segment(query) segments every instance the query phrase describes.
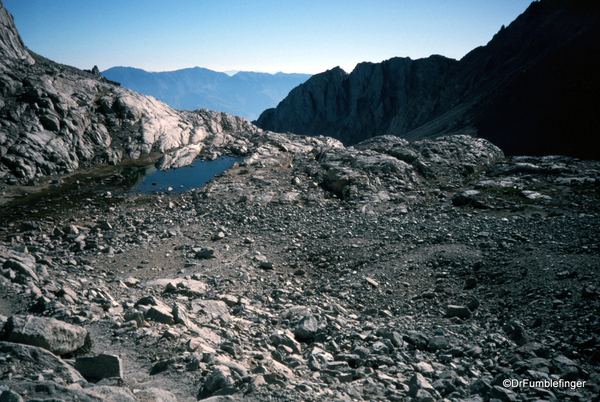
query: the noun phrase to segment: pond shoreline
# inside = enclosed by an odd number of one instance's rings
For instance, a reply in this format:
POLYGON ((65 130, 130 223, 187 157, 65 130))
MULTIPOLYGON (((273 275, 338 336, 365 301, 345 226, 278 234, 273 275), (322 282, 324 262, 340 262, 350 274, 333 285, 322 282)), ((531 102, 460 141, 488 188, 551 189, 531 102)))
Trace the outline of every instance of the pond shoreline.
POLYGON ((204 186, 212 177, 227 170, 236 162, 241 162, 241 158, 221 158, 214 161, 195 160, 191 169, 197 169, 207 163, 221 162, 225 159, 234 160, 222 170, 210 169, 210 175, 203 175, 203 180, 198 186, 181 188, 179 183, 165 183, 158 186, 150 185, 155 181, 151 178, 146 187, 147 191, 136 191, 137 187, 150 176, 141 172, 155 169, 152 174, 157 173, 168 178, 179 175, 191 167, 184 167, 163 172, 155 170, 156 157, 148 157, 141 160, 132 160, 115 166, 100 164, 85 168, 75 173, 42 177, 35 180, 33 185, 20 184, 10 185, 4 183, 0 184, 0 227, 16 220, 26 218, 42 218, 60 215, 70 209, 75 204, 85 203, 110 206, 136 195, 164 193, 173 194, 180 193, 204 186), (172 187, 173 191, 168 191, 168 187, 172 187))

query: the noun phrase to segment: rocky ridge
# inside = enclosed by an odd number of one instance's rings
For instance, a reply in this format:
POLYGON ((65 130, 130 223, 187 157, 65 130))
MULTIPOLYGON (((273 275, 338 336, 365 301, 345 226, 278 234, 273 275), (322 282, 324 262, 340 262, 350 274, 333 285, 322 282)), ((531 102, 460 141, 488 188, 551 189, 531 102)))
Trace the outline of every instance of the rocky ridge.
POLYGON ((475 135, 490 140, 508 155, 535 155, 564 154, 575 157, 598 159, 600 155, 600 142, 596 129, 600 112, 592 94, 600 89, 597 72, 600 68, 600 60, 596 50, 600 44, 600 8, 597 2, 589 1, 542 0, 533 2, 526 11, 507 27, 502 27, 487 45, 474 49, 459 61, 437 56, 421 59, 395 58, 378 63, 360 63, 349 75, 338 67, 314 76, 293 90, 276 108, 267 110, 254 122, 262 129, 308 135, 326 135, 352 145, 374 136, 387 134, 415 140, 453 134, 475 135))
POLYGON ((95 163, 117 164, 121 162, 164 153, 189 146, 188 154, 194 151, 197 156, 203 148, 210 159, 221 154, 216 148, 227 146, 235 133, 237 139, 256 133, 258 129, 243 118, 208 110, 186 111, 174 110, 154 98, 135 93, 103 78, 98 71, 88 72, 55 63, 28 51, 23 44, 10 15, 0 2, 0 47, 3 56, 0 62, 0 178, 14 182, 60 173, 67 173, 95 163))
POLYGON ((33 64, 34 60, 26 49, 24 44, 20 36, 17 31, 12 15, 6 10, 0 1, 0 54, 4 62, 5 63, 14 60, 22 61, 27 64, 33 64))
MULTIPOLYGON (((561 156, 505 158, 500 150, 486 141, 461 135, 410 143, 395 137, 380 137, 347 149, 332 139, 272 134, 265 136, 250 156, 203 188, 177 195, 170 194, 109 196, 102 192, 97 198, 42 214, 14 213, 2 223, 0 323, 4 328, 0 345, 2 397, 29 400, 48 397, 64 400, 251 400, 526 401, 597 401, 600 373, 598 251, 600 165, 561 156), (62 359, 38 348, 55 335, 40 330, 25 336, 18 322, 48 320, 47 328, 75 326, 71 340, 85 331, 91 340, 60 351, 62 359), (570 387, 506 387, 504 380, 569 381, 570 387)), ((44 199, 34 207, 42 210, 44 199)))
POLYGON ((264 111, 255 123, 259 127, 278 132, 290 132, 307 135, 314 133, 335 138, 347 145, 352 145, 372 137, 385 134, 400 135, 417 128, 431 119, 432 115, 438 114, 443 105, 444 100, 438 99, 442 84, 441 80, 458 61, 441 56, 432 56, 425 59, 414 60, 398 57, 379 63, 360 62, 350 74, 338 67, 316 75, 297 87, 275 108, 264 111))

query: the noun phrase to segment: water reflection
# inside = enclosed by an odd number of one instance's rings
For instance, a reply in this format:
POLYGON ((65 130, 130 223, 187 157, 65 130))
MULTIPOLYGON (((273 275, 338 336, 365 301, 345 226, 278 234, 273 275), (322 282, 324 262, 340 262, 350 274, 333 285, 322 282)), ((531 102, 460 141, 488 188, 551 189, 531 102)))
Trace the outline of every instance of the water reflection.
POLYGON ((211 179, 216 175, 225 171, 231 167, 234 163, 242 161, 238 158, 225 157, 211 161, 206 161, 196 160, 191 166, 165 171, 157 170, 155 166, 135 167, 129 167, 123 170, 123 174, 127 186, 131 192, 145 193, 160 192, 181 193, 196 188, 202 187, 211 179))

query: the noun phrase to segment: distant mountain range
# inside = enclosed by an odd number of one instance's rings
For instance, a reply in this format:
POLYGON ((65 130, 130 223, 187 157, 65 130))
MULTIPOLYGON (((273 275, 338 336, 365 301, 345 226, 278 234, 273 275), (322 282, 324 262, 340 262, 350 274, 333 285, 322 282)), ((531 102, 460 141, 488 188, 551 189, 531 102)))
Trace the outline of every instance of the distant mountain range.
POLYGON ((449 134, 467 133, 489 139, 509 155, 522 154, 533 155, 564 154, 578 157, 600 159, 600 32, 600 2, 595 0, 543 0, 533 2, 523 14, 507 27, 503 27, 486 46, 476 48, 459 61, 436 55, 425 59, 394 58, 380 63, 361 63, 349 75, 338 67, 314 76, 291 92, 276 108, 264 111, 255 123, 261 128, 279 132, 292 132, 298 134, 331 136, 351 145, 374 136, 389 134, 413 140, 449 134))
POLYGON ((282 73, 272 74, 256 72, 218 72, 198 67, 166 72, 150 72, 140 69, 128 67, 114 67, 102 72, 103 76, 110 80, 118 82, 123 86, 137 92, 155 97, 173 108, 184 110, 209 109, 223 112, 253 120, 257 118, 263 110, 276 106, 291 90, 311 77, 309 74, 290 74, 282 73))

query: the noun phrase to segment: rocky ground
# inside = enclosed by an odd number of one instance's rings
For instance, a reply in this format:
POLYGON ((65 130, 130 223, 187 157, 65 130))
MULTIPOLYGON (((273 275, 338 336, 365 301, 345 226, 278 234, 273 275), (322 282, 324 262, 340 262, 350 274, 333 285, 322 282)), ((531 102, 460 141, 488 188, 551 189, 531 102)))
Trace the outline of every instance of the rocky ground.
MULTIPOLYGON (((135 195, 121 192, 118 171, 106 176, 104 188, 86 178, 61 195, 47 195, 51 185, 28 188, 38 196, 30 203, 16 202, 4 204, 0 232, 0 327, 4 326, 0 350, 0 400, 48 400, 190 401, 194 400, 315 401, 353 400, 428 401, 597 401, 600 390, 600 280, 598 275, 600 242, 600 163, 562 157, 508 158, 488 142, 461 136, 410 144, 392 137, 381 137, 347 149, 334 141, 270 133, 254 144, 255 152, 203 188, 180 194, 135 195), (563 381, 552 386, 504 387, 504 380, 563 381)), ((5 196, 16 193, 16 185, 1 184, 5 196)))

